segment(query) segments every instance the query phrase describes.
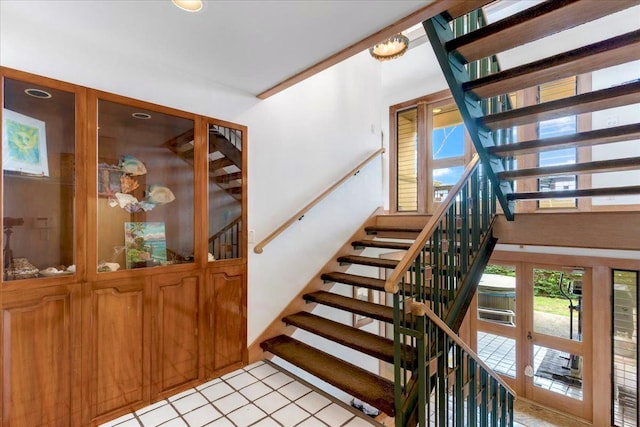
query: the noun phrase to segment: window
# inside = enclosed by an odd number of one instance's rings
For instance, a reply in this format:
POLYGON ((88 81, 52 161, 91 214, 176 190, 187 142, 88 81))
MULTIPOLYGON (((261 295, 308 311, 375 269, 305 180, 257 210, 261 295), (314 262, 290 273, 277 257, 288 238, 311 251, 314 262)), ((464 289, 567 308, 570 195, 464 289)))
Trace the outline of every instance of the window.
POLYGON ((612 370, 613 374, 612 407, 612 425, 623 427, 635 427, 639 426, 638 405, 638 314, 638 271, 613 270, 613 329, 612 370))
MULTIPOLYGON (((538 86, 538 96, 539 104, 575 95, 577 81, 576 76, 538 86)), ((548 138, 577 133, 577 117, 574 115, 540 122, 538 126, 538 138, 548 138)), ((577 154, 575 148, 539 152, 538 163, 539 167, 545 167, 566 164, 577 163, 577 154)), ((549 176, 539 179, 538 184, 539 191, 554 191, 573 190, 577 189, 577 177, 573 175, 562 175, 558 176, 549 176)), ((576 207, 576 198, 571 198, 540 200, 539 208, 571 208, 576 207)))
POLYGON ((432 213, 436 205, 446 198, 450 189, 458 182, 471 156, 471 143, 466 134, 461 114, 452 99, 448 97, 448 93, 440 93, 391 107, 391 120, 395 125, 392 146, 395 151, 394 171, 391 175, 392 200, 390 204, 398 212, 432 213))

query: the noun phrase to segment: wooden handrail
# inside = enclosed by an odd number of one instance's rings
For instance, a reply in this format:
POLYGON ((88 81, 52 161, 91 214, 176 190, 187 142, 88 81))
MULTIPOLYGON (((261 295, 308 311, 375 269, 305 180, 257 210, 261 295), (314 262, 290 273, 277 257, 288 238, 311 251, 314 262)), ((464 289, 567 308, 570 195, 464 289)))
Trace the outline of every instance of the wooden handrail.
POLYGON ((409 249, 407 251, 389 277, 385 282, 385 291, 391 293, 395 293, 399 291, 398 283, 405 273, 411 266, 413 262, 428 240, 432 235, 449 208, 455 201, 458 193, 471 174, 479 164, 479 157, 476 153, 467 166, 458 182, 449 192, 446 199, 441 203, 409 249))
POLYGON ((514 390, 503 380, 487 365, 480 358, 454 331, 449 328, 445 322, 441 319, 424 303, 412 301, 411 304, 411 313, 416 316, 426 316, 463 350, 476 361, 476 363, 486 371, 512 395, 517 396, 514 390))
POLYGON ((258 254, 262 253, 265 246, 268 244, 291 225, 302 218, 305 214, 332 192, 352 176, 358 173, 361 169, 378 156, 385 152, 385 148, 380 148, 351 170, 340 179, 321 193, 321 194, 297 212, 274 231, 261 241, 254 247, 254 252, 258 254))

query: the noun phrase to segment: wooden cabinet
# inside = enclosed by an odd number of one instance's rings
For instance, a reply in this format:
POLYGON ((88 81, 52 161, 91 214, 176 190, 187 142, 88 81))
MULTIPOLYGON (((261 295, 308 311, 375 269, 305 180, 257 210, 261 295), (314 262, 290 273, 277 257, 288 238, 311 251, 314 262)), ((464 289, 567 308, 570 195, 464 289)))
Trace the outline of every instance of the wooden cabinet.
POLYGON ((191 382, 198 380, 199 374, 199 345, 198 341, 199 319, 199 299, 200 277, 191 273, 185 274, 176 273, 153 277, 153 338, 152 371, 153 385, 152 396, 163 395, 191 382))
POLYGON ((81 303, 80 299, 80 285, 68 285, 35 290, 7 292, 2 295, 1 312, 2 340, 1 344, 2 354, 1 378, 2 382, 2 426, 33 426, 40 425, 63 426, 80 425, 80 372, 77 368, 80 364, 80 333, 78 329, 81 303))
POLYGON ((206 331, 207 337, 206 343, 207 353, 205 364, 205 376, 217 375, 232 370, 246 361, 246 275, 244 265, 226 269, 212 268, 208 270, 208 278, 205 296, 205 310, 208 315, 206 331), (219 331, 226 331, 220 334, 219 331))
POLYGON ((2 426, 77 426, 98 425, 246 364, 246 161, 246 127, 239 125, 0 67, 0 96, 3 100, 1 137, 16 144, 26 131, 40 147, 27 153, 39 156, 39 169, 25 169, 12 146, 1 144, 3 164, 0 198, 3 273, 0 277, 0 413, 2 426), (29 96, 29 90, 46 96, 29 96))
POLYGON ((140 406, 149 401, 149 359, 150 355, 149 312, 145 299, 145 279, 131 279, 129 280, 108 281, 91 284, 85 305, 84 323, 87 328, 87 340, 83 344, 87 351, 88 357, 83 374, 86 381, 86 391, 88 399, 89 419, 94 419, 121 409, 140 406))

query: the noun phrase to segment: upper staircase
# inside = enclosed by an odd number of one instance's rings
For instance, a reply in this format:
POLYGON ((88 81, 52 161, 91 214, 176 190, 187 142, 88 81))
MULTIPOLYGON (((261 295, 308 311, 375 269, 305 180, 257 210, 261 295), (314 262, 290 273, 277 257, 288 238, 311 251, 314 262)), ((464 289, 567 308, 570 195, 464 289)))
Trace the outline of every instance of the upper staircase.
POLYGON ((487 58, 494 58, 501 53, 640 4, 635 0, 593 1, 579 0, 554 0, 541 3, 493 23, 484 25, 456 37, 452 17, 445 13, 424 22, 425 29, 475 147, 484 164, 491 166, 490 176, 494 184, 502 193, 498 197, 506 216, 511 220, 515 211, 515 201, 628 195, 640 193, 640 185, 597 187, 586 187, 579 185, 572 189, 527 191, 515 191, 514 182, 519 180, 622 171, 640 169, 640 157, 620 158, 594 161, 582 160, 579 154, 575 163, 569 164, 520 168, 514 160, 520 156, 567 148, 581 148, 636 139, 640 136, 640 122, 601 129, 578 130, 575 134, 546 138, 496 139, 498 133, 511 133, 517 127, 575 115, 581 115, 640 102, 640 82, 637 78, 613 87, 588 91, 582 90, 572 96, 515 108, 509 100, 519 91, 567 78, 577 76, 640 59, 640 30, 633 31, 504 70, 482 65, 487 58))

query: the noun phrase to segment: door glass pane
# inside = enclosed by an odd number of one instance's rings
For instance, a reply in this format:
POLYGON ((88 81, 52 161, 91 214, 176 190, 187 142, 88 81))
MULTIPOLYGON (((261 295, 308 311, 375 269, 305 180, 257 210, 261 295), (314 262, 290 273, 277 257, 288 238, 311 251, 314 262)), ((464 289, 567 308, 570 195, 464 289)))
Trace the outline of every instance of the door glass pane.
POLYGON ((534 386, 541 388, 578 400, 582 400, 582 370, 583 360, 582 356, 574 355, 543 346, 534 345, 534 386))
POLYGON ((638 271, 631 271, 613 270, 613 277, 613 377, 613 424, 620 427, 635 427, 639 426, 638 403, 638 384, 639 380, 638 369, 638 271))
POLYGON ((579 269, 572 272, 566 272, 542 269, 534 269, 534 332, 551 336, 578 341, 582 341, 582 273, 579 269))
POLYGON ((397 113, 397 211, 417 211, 417 126, 417 107, 397 113))
POLYGON ((483 332, 477 332, 477 342, 478 354, 481 360, 497 373, 513 378, 516 376, 516 343, 515 339, 510 338, 483 332))
POLYGON ((98 240, 98 271, 101 272, 194 262, 194 174, 193 170, 194 124, 192 120, 150 110, 146 110, 99 99, 98 106, 98 240))
POLYGON ((209 226, 208 241, 209 261, 234 258, 242 257, 242 243, 241 239, 242 223, 242 201, 243 197, 242 188, 242 131, 218 125, 210 124, 208 133, 209 143, 209 187, 208 208, 209 226))
POLYGON ((462 117, 455 104, 434 108, 433 111, 432 151, 432 158, 435 160, 456 157, 460 157, 464 155, 464 127, 462 117))
POLYGON ((516 272, 514 266, 488 265, 478 285, 478 319, 511 326, 516 326, 516 272))
POLYGON ((3 205, 4 257, 3 262, 4 280, 13 280, 64 275, 72 275, 75 270, 74 249, 75 152, 76 134, 75 109, 75 94, 61 90, 6 78, 4 84, 2 137, 3 175, 3 205))
POLYGON ((459 181, 464 171, 464 166, 457 166, 453 167, 434 169, 432 174, 434 189, 434 202, 442 202, 448 194, 450 189, 459 181))

